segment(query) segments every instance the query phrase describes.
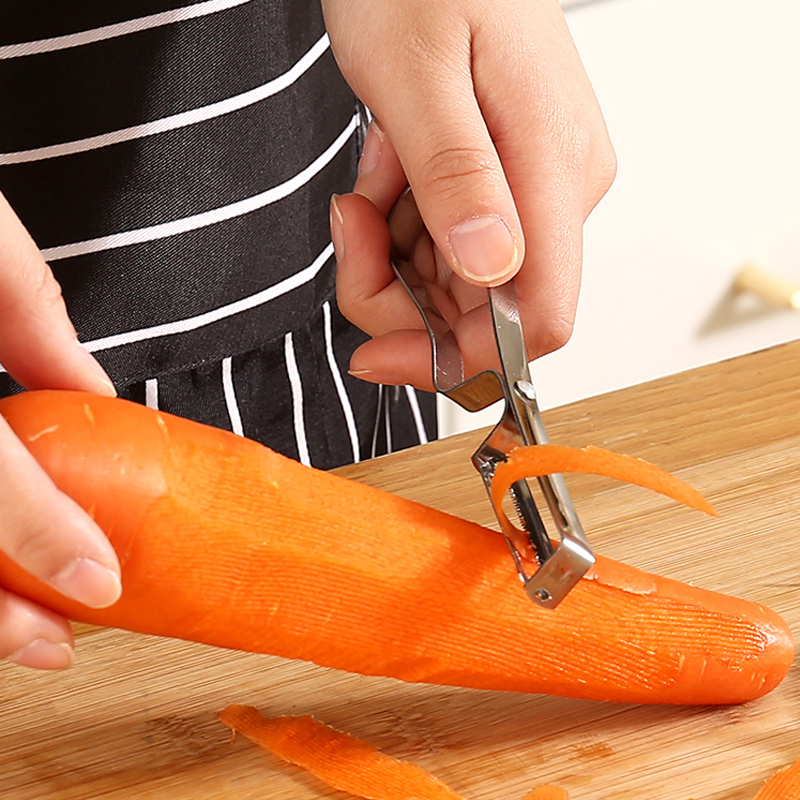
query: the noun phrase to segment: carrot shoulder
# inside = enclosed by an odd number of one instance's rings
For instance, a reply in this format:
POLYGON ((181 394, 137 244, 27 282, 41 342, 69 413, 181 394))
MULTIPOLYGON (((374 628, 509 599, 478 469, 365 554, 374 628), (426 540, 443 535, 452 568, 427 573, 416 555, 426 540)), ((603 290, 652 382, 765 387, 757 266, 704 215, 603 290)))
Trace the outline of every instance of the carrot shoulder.
POLYGON ((300 465, 241 437, 126 402, 66 392, 30 392, 0 401, 0 411, 59 486, 92 514, 114 544, 123 567, 123 597, 110 609, 90 610, 62 597, 1 557, 0 584, 75 619, 243 650, 301 659, 344 670, 423 682, 632 702, 712 704, 742 702, 764 694, 780 682, 794 657, 791 635, 782 618, 763 606, 665 579, 602 558, 554 612, 535 607, 522 592, 502 538, 493 531, 378 490, 300 465))

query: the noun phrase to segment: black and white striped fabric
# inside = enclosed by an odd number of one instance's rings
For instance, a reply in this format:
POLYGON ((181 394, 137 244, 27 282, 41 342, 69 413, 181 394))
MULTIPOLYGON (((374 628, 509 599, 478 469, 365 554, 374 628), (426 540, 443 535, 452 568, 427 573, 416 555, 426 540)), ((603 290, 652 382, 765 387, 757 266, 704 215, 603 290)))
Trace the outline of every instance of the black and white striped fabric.
MULTIPOLYGON (((59 0, 3 0, 0 17, 0 188, 40 246, 61 285, 81 340, 106 367, 122 396, 241 433, 302 461, 326 468, 418 443, 436 435, 433 397, 404 388, 368 386, 345 373, 351 351, 366 338, 342 318, 335 304, 333 255, 327 218, 330 194, 351 189, 365 126, 363 110, 335 67, 317 0, 59 0)), ((3 374, 2 394, 18 388, 3 374)))

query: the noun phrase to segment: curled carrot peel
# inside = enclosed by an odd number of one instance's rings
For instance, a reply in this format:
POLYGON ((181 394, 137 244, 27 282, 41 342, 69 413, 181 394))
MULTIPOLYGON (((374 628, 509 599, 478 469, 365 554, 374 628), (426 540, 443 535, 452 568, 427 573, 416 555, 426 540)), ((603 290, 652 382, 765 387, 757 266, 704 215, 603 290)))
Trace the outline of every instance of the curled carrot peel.
POLYGON ((224 724, 283 760, 306 769, 330 787, 369 800, 408 800, 413 797, 422 800, 465 800, 462 796, 413 763, 396 760, 371 745, 319 722, 309 716, 266 718, 254 708, 245 706, 229 706, 218 715, 224 724))
POLYGON ((0 401, 1 413, 60 488, 91 513, 114 545, 122 566, 123 595, 108 609, 89 609, 66 598, 0 555, 0 585, 76 620, 307 661, 356 673, 388 676, 410 681, 628 702, 709 704, 745 702, 768 692, 782 680, 794 656, 791 632, 779 616, 763 606, 652 575, 601 557, 555 611, 536 608, 521 589, 503 538, 489 529, 355 482, 303 466, 244 438, 124 401, 70 392, 27 392, 0 401))
POLYGON ((755 800, 800 800, 800 759, 791 765, 777 772, 769 778, 756 795, 755 800))
POLYGON ((570 472, 600 475, 653 490, 695 509, 717 517, 715 509, 697 490, 670 473, 645 460, 615 453, 611 451, 592 446, 581 449, 549 444, 517 448, 511 452, 507 460, 497 465, 491 488, 494 505, 501 510, 501 524, 507 535, 514 537, 519 531, 502 511, 502 500, 512 485, 523 478, 570 472))

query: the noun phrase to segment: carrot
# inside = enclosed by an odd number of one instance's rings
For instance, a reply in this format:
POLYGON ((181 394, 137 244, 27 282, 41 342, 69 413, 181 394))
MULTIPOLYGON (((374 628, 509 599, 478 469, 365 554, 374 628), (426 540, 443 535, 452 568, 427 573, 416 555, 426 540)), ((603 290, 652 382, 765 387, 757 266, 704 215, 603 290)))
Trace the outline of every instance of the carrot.
POLYGON ((800 800, 800 759, 791 765, 777 772, 769 778, 756 795, 755 800, 800 800))
MULTIPOLYGON (((465 800, 461 796, 416 765, 394 759, 371 745, 317 721, 310 716, 266 718, 253 707, 232 704, 217 716, 228 727, 286 762, 304 768, 331 788, 371 800, 408 800, 413 797, 422 800, 465 800)), ((754 800, 800 800, 800 759, 793 764, 775 773, 761 788, 754 800)), ((523 800, 569 800, 568 791, 558 786, 547 784, 536 787, 524 796, 523 800)))
POLYGON ((522 478, 560 473, 576 472, 601 475, 644 487, 663 494, 681 503, 714 516, 718 516, 712 505, 695 489, 668 472, 644 460, 619 454, 593 446, 577 449, 556 445, 547 444, 528 447, 520 447, 512 451, 507 461, 498 463, 491 488, 493 501, 500 512, 501 525, 506 534, 513 538, 520 532, 502 511, 502 499, 512 485, 522 478))
MULTIPOLYGON (((286 762, 304 768, 331 788, 371 800, 465 800, 461 796, 417 765, 396 759, 383 753, 372 745, 317 721, 310 716, 284 716, 268 718, 252 707, 232 704, 217 715, 223 724, 286 762)), ((524 800, 568 800, 568 793, 558 786, 542 785, 525 795, 524 800)))
POLYGON ((30 392, 2 400, 0 411, 61 489, 91 513, 116 547, 123 569, 123 596, 112 608, 92 611, 63 597, 4 558, 0 558, 0 584, 73 619, 220 646, 306 660, 334 668, 413 681, 629 702, 712 704, 745 702, 772 690, 785 675, 794 655, 791 634, 780 616, 760 605, 693 587, 601 558, 555 611, 539 609, 522 593, 503 539, 493 531, 381 491, 301 465, 241 437, 123 401, 66 392, 30 392))
POLYGON ((464 800, 464 798, 415 764, 397 760, 383 753, 373 746, 321 723, 309 716, 265 718, 255 708, 244 706, 231 706, 220 712, 219 717, 224 724, 285 761, 304 768, 332 788, 369 800, 408 800, 413 797, 422 800, 464 800))
POLYGON ((560 787, 552 785, 543 785, 535 788, 524 797, 523 800, 568 800, 569 796, 567 791, 560 787))

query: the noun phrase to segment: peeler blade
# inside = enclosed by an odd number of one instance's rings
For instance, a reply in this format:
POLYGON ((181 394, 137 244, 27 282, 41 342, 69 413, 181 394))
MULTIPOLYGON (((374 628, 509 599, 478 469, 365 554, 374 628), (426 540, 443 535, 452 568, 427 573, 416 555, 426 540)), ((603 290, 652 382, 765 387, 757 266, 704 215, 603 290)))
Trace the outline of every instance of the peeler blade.
MULTIPOLYGON (((431 341, 434 389, 469 411, 478 411, 504 398, 503 416, 471 459, 481 476, 498 520, 503 512, 493 504, 491 485, 497 465, 517 447, 549 442, 529 369, 517 296, 513 281, 487 290, 464 283, 450 271, 424 225, 410 190, 405 190, 388 219, 392 243, 391 260, 394 271, 419 310, 431 341), (489 307, 500 367, 469 375, 451 321, 466 297, 471 311, 485 303, 489 307)), ((504 533, 514 564, 528 596, 541 607, 555 609, 595 561, 562 475, 547 475, 537 480, 561 541, 554 547, 528 484, 524 479, 511 486, 511 495, 525 530, 526 542, 515 541, 504 533), (534 555, 536 570, 529 573, 530 553, 534 555)))

